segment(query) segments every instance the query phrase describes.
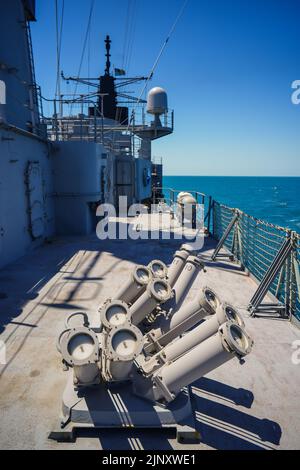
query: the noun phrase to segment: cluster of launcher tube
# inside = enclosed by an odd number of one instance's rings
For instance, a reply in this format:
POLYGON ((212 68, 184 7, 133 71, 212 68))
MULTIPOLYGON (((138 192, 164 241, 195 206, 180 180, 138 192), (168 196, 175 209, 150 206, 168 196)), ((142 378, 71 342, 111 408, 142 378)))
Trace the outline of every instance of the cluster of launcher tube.
POLYGON ((167 403, 173 401, 183 388, 235 357, 241 361, 251 351, 253 342, 244 330, 244 321, 233 306, 221 302, 216 293, 208 287, 203 288, 197 293, 192 301, 182 304, 195 277, 200 270, 205 271, 204 263, 191 250, 188 245, 184 245, 176 252, 169 268, 161 261, 155 259, 147 266, 135 266, 128 279, 112 299, 108 299, 99 310, 99 327, 91 328, 86 314, 79 312, 71 315, 67 321, 66 329, 61 333, 58 342, 58 349, 61 354, 65 367, 73 369, 73 380, 75 389, 125 381, 130 381, 134 394, 154 402, 167 403), (70 317, 82 314, 84 321, 83 326, 71 328, 69 324, 70 317))

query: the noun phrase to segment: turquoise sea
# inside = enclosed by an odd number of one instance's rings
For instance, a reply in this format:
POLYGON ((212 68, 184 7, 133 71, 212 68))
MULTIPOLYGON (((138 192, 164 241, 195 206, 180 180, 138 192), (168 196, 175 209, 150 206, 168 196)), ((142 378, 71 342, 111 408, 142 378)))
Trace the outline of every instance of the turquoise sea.
POLYGON ((210 195, 216 200, 231 207, 236 207, 253 216, 284 227, 287 227, 300 233, 300 177, 235 177, 183 176, 164 176, 163 185, 164 187, 187 191, 194 190, 210 195))

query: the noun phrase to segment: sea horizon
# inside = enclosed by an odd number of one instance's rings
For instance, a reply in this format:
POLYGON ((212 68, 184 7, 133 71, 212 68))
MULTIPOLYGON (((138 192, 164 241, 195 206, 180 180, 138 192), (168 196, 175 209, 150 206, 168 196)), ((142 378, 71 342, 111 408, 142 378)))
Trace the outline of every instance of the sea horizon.
POLYGON ((227 178, 225 177, 231 178, 235 178, 233 177, 240 178, 249 178, 247 177, 254 178, 300 178, 300 174, 299 176, 291 175, 176 175, 166 174, 165 177, 189 177, 193 178, 202 177, 212 177, 210 178, 220 177, 227 178))
POLYGON ((165 175, 163 178, 163 187, 170 188, 181 191, 197 191, 212 197, 217 201, 228 206, 237 208, 252 216, 270 223, 299 232, 300 232, 300 176, 224 176, 220 175, 216 176, 204 175, 206 176, 185 175, 165 175), (246 180, 250 184, 245 184, 246 180))

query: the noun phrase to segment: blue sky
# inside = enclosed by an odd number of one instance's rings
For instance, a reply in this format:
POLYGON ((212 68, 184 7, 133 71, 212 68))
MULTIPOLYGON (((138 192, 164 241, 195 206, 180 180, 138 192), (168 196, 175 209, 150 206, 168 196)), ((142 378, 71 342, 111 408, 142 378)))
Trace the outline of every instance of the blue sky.
MULTIPOLYGON (((163 157, 165 175, 275 175, 300 176, 300 107, 291 103, 291 83, 300 77, 300 2, 295 0, 190 0, 160 61, 150 86, 163 86, 168 92, 169 106, 175 110, 175 131, 173 135, 159 140, 153 144, 153 154, 163 157)), ((129 0, 131 5, 136 5, 132 31, 132 54, 127 70, 130 75, 147 75, 182 5, 184 0, 129 0)), ((104 36, 109 33, 112 38, 112 63, 117 67, 122 66, 128 0, 95 0, 89 46, 83 63, 82 75, 88 74, 88 56, 90 75, 97 76, 104 70, 104 36)), ((37 23, 32 24, 32 32, 37 81, 41 85, 44 97, 53 97, 55 86, 56 54, 54 0, 37 0, 37 23)), ((90 0, 65 0, 65 8, 61 64, 65 74, 77 75, 89 11, 90 0)), ((72 93, 74 85, 64 85, 62 91, 72 93)), ((137 96, 142 85, 136 87, 137 96)), ((58 6, 62 6, 62 0, 58 0, 58 6)))

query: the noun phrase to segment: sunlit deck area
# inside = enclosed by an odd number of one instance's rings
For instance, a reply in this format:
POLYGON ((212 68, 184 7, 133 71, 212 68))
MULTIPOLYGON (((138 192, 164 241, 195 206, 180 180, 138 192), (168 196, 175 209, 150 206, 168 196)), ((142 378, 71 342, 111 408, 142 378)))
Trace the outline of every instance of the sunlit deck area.
POLYGON ((147 264, 153 259, 160 259, 167 264, 171 262, 173 253, 181 244, 181 240, 98 240, 95 235, 87 238, 57 238, 0 271, 0 339, 6 343, 7 363, 0 368, 0 448, 45 449, 167 449, 291 449, 300 447, 300 366, 292 363, 293 342, 300 339, 300 331, 288 321, 274 318, 251 318, 246 308, 258 285, 236 264, 226 260, 210 262, 215 241, 207 237, 200 254, 206 263, 207 272, 200 271, 184 302, 191 300, 200 287, 208 286, 215 290, 222 300, 229 302, 239 309, 246 323, 246 330, 254 340, 254 348, 242 366, 234 359, 191 385, 197 426, 202 437, 199 445, 180 445, 169 431, 135 429, 87 431, 80 433, 75 443, 57 443, 48 439, 49 432, 57 423, 61 405, 61 397, 66 380, 56 348, 56 338, 63 328, 66 316, 73 311, 87 311, 94 326, 99 322, 98 307, 125 282, 134 263, 147 264))

